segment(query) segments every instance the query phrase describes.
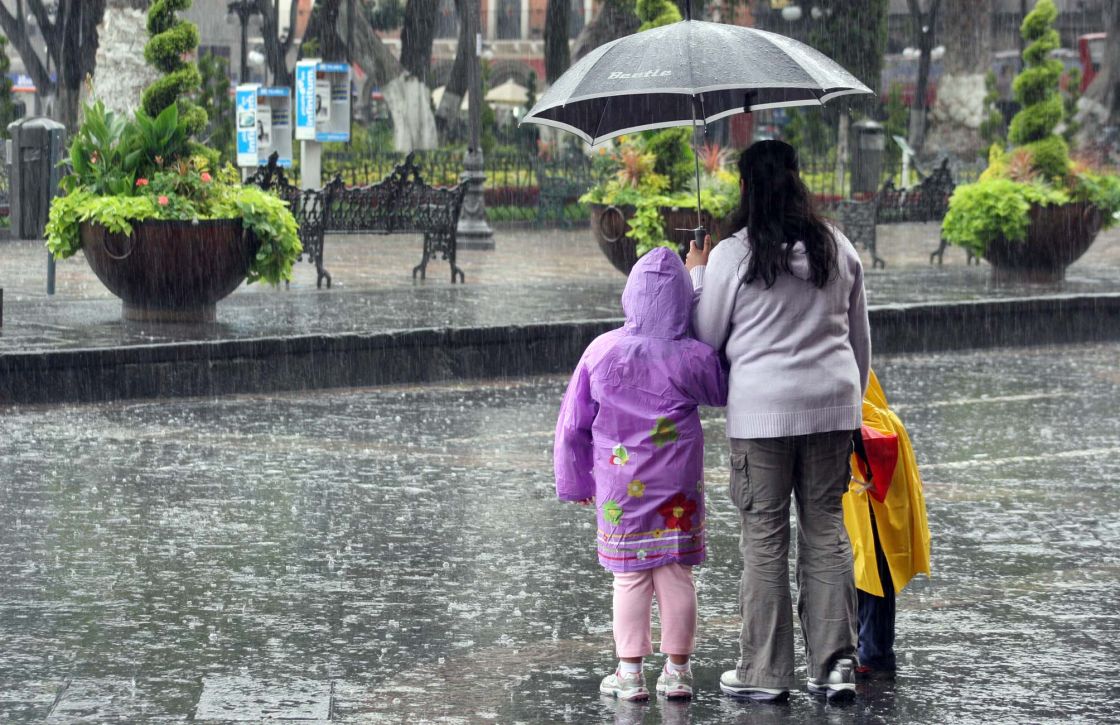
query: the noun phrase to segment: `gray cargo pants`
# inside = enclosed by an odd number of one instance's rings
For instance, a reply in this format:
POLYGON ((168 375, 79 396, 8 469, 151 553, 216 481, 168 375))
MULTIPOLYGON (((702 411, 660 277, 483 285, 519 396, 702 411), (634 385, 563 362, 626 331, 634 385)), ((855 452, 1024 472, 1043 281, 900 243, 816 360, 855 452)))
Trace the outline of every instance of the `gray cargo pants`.
POLYGON ((799 591, 798 608, 810 678, 827 678, 832 662, 841 657, 854 657, 857 642, 856 607, 852 552, 843 519, 842 498, 850 479, 851 431, 833 432, 764 439, 730 439, 731 461, 730 494, 740 514, 741 529, 740 548, 744 566, 740 589, 741 635, 741 658, 737 668, 737 678, 750 686, 791 689, 794 685, 792 605, 789 580, 790 496, 794 496, 798 521, 797 578, 799 591))

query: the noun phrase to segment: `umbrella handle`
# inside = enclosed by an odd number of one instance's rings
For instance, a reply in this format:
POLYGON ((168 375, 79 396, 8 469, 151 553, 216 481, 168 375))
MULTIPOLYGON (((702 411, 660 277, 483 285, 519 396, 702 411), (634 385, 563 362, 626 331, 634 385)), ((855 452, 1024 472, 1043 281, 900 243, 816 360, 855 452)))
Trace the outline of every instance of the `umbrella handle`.
POLYGON ((626 221, 625 216, 619 208, 613 205, 609 205, 600 216, 598 224, 600 233, 603 238, 607 243, 612 244, 616 243, 625 235, 626 221), (619 222, 619 226, 623 231, 617 235, 612 235, 608 233, 605 227, 605 221, 608 215, 612 212, 618 216, 619 222))

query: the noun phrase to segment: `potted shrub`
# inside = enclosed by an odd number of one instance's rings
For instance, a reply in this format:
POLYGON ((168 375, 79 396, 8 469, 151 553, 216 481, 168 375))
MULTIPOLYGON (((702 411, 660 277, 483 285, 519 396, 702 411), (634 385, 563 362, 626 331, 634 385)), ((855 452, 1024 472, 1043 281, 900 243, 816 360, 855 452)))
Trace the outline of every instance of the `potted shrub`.
POLYGON ((1057 130, 1065 115, 1059 85, 1063 64, 1048 55, 1060 45, 1059 36, 1053 25, 1058 13, 1052 0, 1040 0, 1024 20, 1020 31, 1028 44, 1023 53, 1024 69, 1014 81, 1013 90, 1021 109, 1011 122, 1008 135, 1011 148, 1006 151, 994 145, 989 153, 989 167, 976 183, 956 187, 943 223, 943 238, 987 259, 997 277, 1053 282, 1064 278, 1065 268, 1087 250, 1101 228, 1106 228, 1120 220, 1120 177, 1071 160, 1067 144, 1057 130))
MULTIPOLYGON (((607 180, 591 188, 580 200, 590 206, 592 230, 601 249, 615 267, 627 274, 639 257, 657 246, 669 246, 686 254, 692 229, 697 223, 694 159, 687 142, 690 129, 667 129, 635 136, 622 136, 613 149, 601 148, 593 162, 600 167, 598 176, 607 180)), ((700 150, 702 222, 717 241, 727 230, 721 229, 722 221, 731 214, 738 202, 738 186, 735 177, 724 168, 729 156, 728 152, 712 144, 700 150)))
POLYGON ((211 170, 217 154, 192 140, 206 124, 206 113, 188 100, 199 81, 197 68, 181 59, 198 45, 197 28, 177 20, 174 11, 190 6, 189 0, 156 0, 149 11, 148 29, 151 35, 144 57, 166 75, 146 89, 141 107, 132 118, 117 116, 98 103, 84 109, 84 118, 69 148, 70 174, 63 180, 64 195, 53 200, 46 232, 48 249, 58 258, 69 257, 81 249, 98 278, 123 301, 123 318, 136 320, 197 322, 214 320, 216 302, 234 290, 245 279, 276 284, 291 277, 291 266, 301 253, 297 224, 284 202, 257 187, 241 185, 236 169, 211 170))

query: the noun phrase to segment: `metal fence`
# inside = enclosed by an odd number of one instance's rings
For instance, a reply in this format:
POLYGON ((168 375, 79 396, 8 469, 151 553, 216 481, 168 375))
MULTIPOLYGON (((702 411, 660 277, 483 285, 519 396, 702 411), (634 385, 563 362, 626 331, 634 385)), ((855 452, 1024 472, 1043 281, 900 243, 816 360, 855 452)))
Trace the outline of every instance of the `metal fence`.
MULTIPOLYGON (((488 218, 495 223, 544 223, 571 224, 585 222, 589 217, 588 208, 578 202, 579 197, 599 181, 590 159, 581 152, 569 153, 547 160, 526 151, 503 150, 484 155, 484 191, 488 218)), ((341 151, 327 151, 323 158, 324 177, 332 177, 337 173, 347 185, 369 185, 385 179, 396 165, 404 161, 405 154, 386 150, 348 147, 341 151)), ((827 207, 851 196, 851 168, 837 170, 835 148, 803 150, 800 158, 802 178, 820 204, 827 207)), ((426 182, 437 185, 455 185, 463 169, 463 151, 439 149, 415 152, 415 159, 426 182)), ((957 184, 975 181, 984 166, 951 161, 950 166, 957 184)), ((875 188, 879 189, 889 180, 901 187, 901 168, 885 162, 875 188)), ((911 184, 920 182, 920 171, 911 171, 911 184)))
MULTIPOLYGON (((548 221, 556 223, 572 223, 588 219, 588 212, 578 201, 579 197, 597 182, 589 157, 582 154, 567 154, 553 159, 543 159, 527 152, 500 151, 483 155, 485 179, 484 190, 488 219, 497 222, 513 222, 548 221), (564 189, 559 195, 550 195, 547 189, 564 189), (542 188, 547 191, 542 199, 542 188)), ((366 185, 375 183, 386 177, 396 165, 404 161, 406 154, 382 150, 362 151, 325 152, 323 159, 324 176, 332 177, 337 173, 347 185, 366 185)), ((438 149, 429 151, 417 151, 414 158, 426 182, 436 185, 455 185, 463 170, 463 151, 438 149)))

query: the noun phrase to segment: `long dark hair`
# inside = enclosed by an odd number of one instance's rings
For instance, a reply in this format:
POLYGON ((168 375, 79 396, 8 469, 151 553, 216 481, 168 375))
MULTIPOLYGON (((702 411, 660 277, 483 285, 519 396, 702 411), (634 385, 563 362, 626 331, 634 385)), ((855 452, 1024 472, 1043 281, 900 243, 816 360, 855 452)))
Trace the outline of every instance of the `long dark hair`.
POLYGON ((790 145, 777 139, 755 142, 740 155, 738 168, 745 187, 741 191, 740 206, 732 219, 734 229, 746 228, 751 252, 741 280, 744 285, 761 279, 769 289, 781 273, 791 273, 790 259, 794 242, 800 241, 805 245, 810 268, 809 282, 822 289, 837 273, 837 244, 831 229, 814 210, 810 192, 800 177, 796 150, 790 145))

